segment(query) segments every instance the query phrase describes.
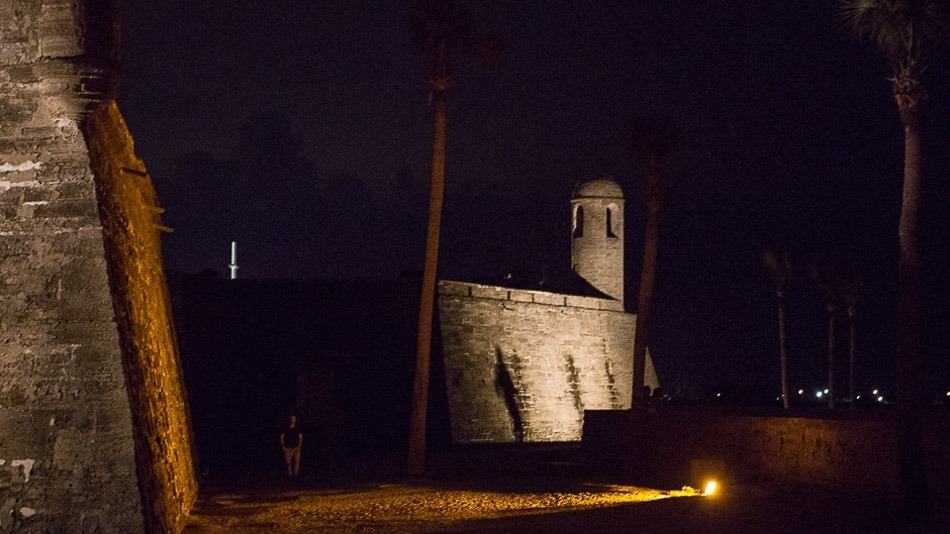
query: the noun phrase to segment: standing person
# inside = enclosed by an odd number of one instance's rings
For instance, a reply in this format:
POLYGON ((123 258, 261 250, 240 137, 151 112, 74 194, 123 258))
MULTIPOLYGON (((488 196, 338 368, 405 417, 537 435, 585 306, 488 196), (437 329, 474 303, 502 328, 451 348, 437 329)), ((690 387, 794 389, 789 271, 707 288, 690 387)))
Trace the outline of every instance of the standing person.
POLYGON ((282 431, 280 435, 280 441, 287 467, 288 475, 292 478, 299 477, 301 449, 303 438, 302 432, 297 424, 297 418, 293 415, 289 417, 288 425, 282 431))

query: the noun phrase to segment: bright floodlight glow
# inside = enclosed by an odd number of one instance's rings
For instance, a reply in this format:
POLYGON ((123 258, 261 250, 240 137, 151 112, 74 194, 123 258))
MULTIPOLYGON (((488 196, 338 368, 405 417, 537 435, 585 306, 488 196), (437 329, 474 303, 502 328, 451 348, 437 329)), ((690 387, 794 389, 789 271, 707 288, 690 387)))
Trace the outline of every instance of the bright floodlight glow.
POLYGON ((714 480, 709 480, 705 485, 703 492, 703 495, 711 495, 715 494, 718 488, 718 483, 714 480))
POLYGON ((877 399, 878 402, 883 402, 884 398, 883 396, 878 396, 877 399))
MULTIPOLYGON (((799 389, 798 392, 799 395, 803 395, 804 391, 803 389, 799 389)), ((948 392, 948 396, 950 396, 950 392, 948 392)))
POLYGON ((872 392, 873 395, 877 395, 879 394, 879 390, 877 389, 873 389, 872 392))
POLYGON ((819 391, 816 392, 816 396, 817 398, 821 398, 823 396, 823 392, 819 390, 819 391))

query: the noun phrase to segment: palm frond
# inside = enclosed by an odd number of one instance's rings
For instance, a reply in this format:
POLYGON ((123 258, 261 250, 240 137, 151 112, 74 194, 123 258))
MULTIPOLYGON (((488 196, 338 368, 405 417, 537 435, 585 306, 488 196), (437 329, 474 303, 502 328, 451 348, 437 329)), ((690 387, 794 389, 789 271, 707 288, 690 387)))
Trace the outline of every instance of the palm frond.
MULTIPOLYGON (((410 28, 413 43, 433 56, 433 71, 445 71, 457 56, 472 55, 475 51, 485 54, 490 42, 494 42, 493 37, 482 34, 468 5, 459 0, 414 0, 411 5, 410 14, 410 28)), ((448 72, 442 72, 441 76, 447 76, 448 72)))
POLYGON ((917 78, 926 70, 931 52, 950 41, 950 0, 841 0, 840 9, 842 18, 855 35, 869 42, 881 51, 892 64, 897 74, 917 78))
POLYGON ((793 271, 793 266, 789 255, 787 251, 772 249, 768 249, 763 254, 763 262, 769 274, 771 280, 779 292, 783 292, 791 279, 793 271))

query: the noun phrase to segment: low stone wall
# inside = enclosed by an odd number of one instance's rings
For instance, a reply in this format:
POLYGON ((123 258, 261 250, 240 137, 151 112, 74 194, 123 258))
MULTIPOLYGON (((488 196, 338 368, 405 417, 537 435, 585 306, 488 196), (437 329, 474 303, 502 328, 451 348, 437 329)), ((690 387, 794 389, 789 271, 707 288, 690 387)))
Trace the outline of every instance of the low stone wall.
MULTIPOLYGON (((439 313, 453 441, 457 443, 488 442, 576 441, 580 439, 585 409, 615 410, 629 408, 633 343, 636 315, 623 313, 620 301, 456 282, 441 281, 439 285, 439 313)), ((647 374, 656 383, 651 362, 647 374)))
MULTIPOLYGON (((905 480, 899 446, 906 428, 899 418, 880 415, 845 415, 835 418, 791 417, 740 414, 711 411, 666 408, 656 413, 634 414, 630 412, 608 413, 589 412, 585 420, 584 443, 591 458, 616 467, 628 469, 632 474, 665 480, 670 483, 699 483, 690 463, 720 464, 725 466, 726 477, 736 481, 765 480, 790 483, 847 487, 857 493, 892 495, 899 493, 905 480)), ((950 444, 946 421, 935 415, 923 420, 924 456, 931 487, 946 486, 949 466, 944 462, 950 444)))

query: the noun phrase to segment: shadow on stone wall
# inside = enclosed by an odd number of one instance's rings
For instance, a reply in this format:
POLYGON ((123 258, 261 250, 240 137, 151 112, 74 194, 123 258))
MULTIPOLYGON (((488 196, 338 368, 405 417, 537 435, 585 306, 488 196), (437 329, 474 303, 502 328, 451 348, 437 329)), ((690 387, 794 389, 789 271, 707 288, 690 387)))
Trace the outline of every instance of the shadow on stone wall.
POLYGON ((496 346, 495 350, 496 360, 496 387, 502 394, 505 406, 512 423, 515 441, 519 443, 524 442, 524 424, 521 417, 520 409, 517 398, 518 390, 506 364, 505 365, 503 354, 500 348, 496 346))

